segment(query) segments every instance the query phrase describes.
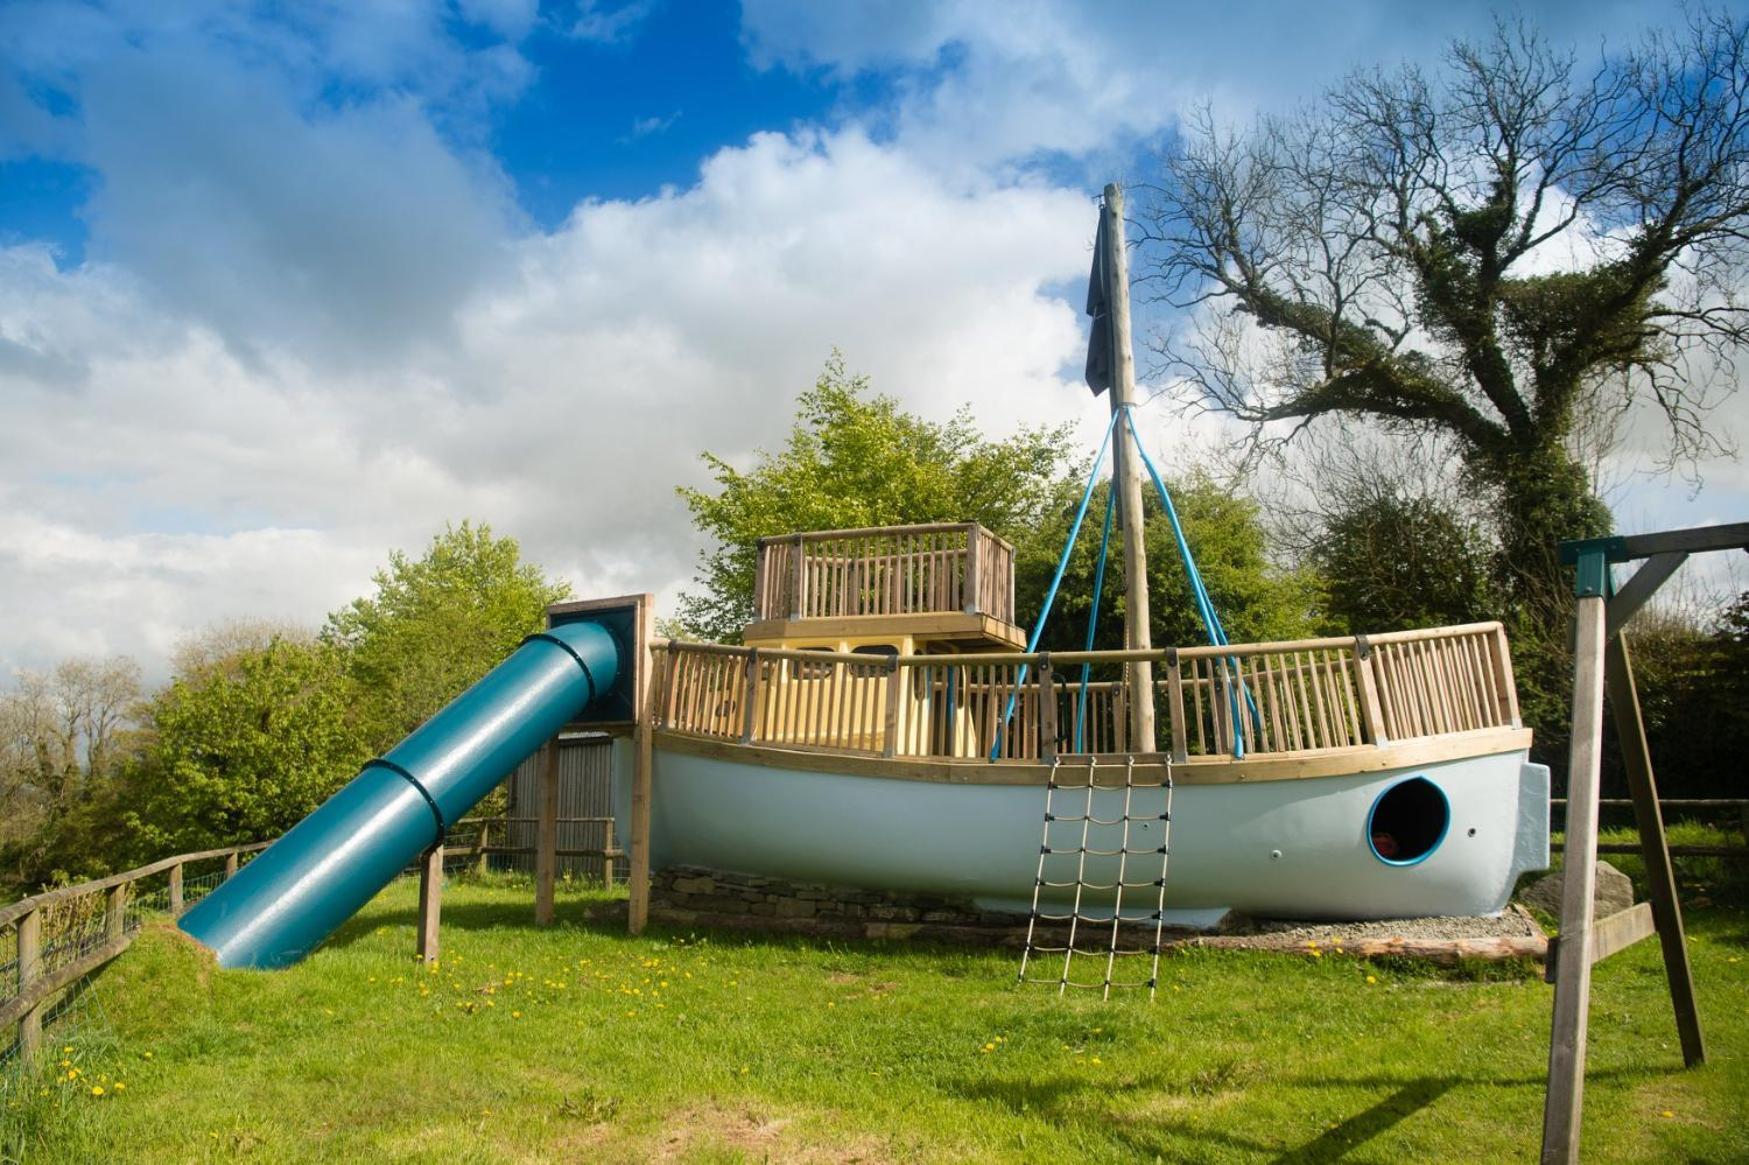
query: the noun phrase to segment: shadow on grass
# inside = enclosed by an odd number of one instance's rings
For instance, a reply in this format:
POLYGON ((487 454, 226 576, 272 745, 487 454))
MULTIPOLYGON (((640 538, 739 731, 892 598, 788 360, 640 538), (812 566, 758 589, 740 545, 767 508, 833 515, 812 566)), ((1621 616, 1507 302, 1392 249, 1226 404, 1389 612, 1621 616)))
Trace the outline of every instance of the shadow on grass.
MULTIPOLYGON (((1094 1124, 1088 1131, 1111 1141, 1130 1159, 1183 1159, 1186 1142, 1232 1149, 1269 1158, 1283 1165, 1302 1165, 1341 1160, 1461 1087, 1543 1089, 1544 1076, 1492 1076, 1467 1074, 1404 1079, 1392 1077, 1337 1078, 1324 1076, 1268 1081, 1268 1088, 1296 1090, 1348 1089, 1389 1092, 1368 1107, 1350 1115, 1302 1145, 1293 1148, 1177 1116, 1136 1116, 1131 1124, 1111 1116, 1114 1107, 1121 1112, 1128 1097, 1139 1107, 1151 1095, 1168 1092, 1186 1096, 1191 1108, 1206 1090, 1200 1078, 1181 1079, 1157 1072, 1120 1085, 1067 1075, 1019 1080, 970 1079, 948 1089, 965 1099, 1000 1104, 1017 1114, 1028 1114, 1059 1125, 1094 1124)), ((1610 1069, 1587 1073, 1589 1082, 1642 1077, 1648 1073, 1637 1069, 1610 1069)))

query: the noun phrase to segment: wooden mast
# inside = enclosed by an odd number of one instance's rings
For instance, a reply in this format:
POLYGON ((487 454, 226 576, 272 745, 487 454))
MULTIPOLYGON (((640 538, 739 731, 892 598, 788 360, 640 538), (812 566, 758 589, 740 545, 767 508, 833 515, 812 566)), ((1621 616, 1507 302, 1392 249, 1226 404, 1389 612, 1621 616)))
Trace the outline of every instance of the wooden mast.
MULTIPOLYGON (((1130 650, 1151 650, 1150 611, 1139 459, 1126 422, 1120 419, 1113 437, 1113 487, 1117 492, 1117 524, 1122 532, 1125 581, 1125 647, 1130 650)), ((1135 394, 1127 256, 1124 240, 1123 192, 1116 183, 1106 185, 1103 192, 1105 260, 1113 368, 1110 402, 1113 412, 1134 404, 1135 394)), ((1128 664, 1130 726, 1129 753, 1153 753, 1156 749, 1152 662, 1141 661, 1128 664)))

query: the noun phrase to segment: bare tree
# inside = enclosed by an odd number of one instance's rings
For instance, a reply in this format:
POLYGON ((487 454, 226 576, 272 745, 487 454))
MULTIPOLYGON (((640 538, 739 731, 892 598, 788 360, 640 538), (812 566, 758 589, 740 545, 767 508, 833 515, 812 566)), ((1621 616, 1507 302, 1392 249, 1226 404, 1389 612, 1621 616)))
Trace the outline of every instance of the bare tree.
POLYGON ((115 764, 119 737, 132 720, 141 696, 140 671, 131 659, 121 657, 103 660, 69 660, 47 673, 22 672, 13 691, 0 693, 0 808, 15 823, 52 814, 89 789, 91 782, 109 776, 115 764))
POLYGON ((1701 12, 1676 33, 1652 34, 1630 52, 1584 67, 1521 23, 1501 23, 1486 43, 1456 43, 1437 77, 1412 69, 1352 74, 1316 108, 1228 133, 1206 112, 1192 121, 1143 207, 1140 268, 1168 303, 1193 310, 1189 334, 1159 341, 1160 371, 1190 384, 1195 402, 1255 422, 1258 441, 1280 441, 1318 418, 1364 419, 1393 431, 1450 436, 1470 486, 1492 503, 1501 537, 1500 575, 1515 609, 1546 632, 1563 606, 1553 546, 1560 539, 1604 533, 1609 519, 1575 450, 1603 415, 1646 401, 1664 420, 1672 463, 1723 449, 1707 411, 1735 382, 1733 358, 1749 337, 1749 318, 1739 300, 1749 242, 1749 22, 1701 12))

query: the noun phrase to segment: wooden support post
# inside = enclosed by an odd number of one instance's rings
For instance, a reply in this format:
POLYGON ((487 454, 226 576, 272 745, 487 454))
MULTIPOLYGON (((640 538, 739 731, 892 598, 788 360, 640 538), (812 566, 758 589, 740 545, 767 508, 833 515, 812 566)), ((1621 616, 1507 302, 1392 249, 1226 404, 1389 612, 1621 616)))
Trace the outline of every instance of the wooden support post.
POLYGON ((559 796, 559 761, 558 746, 556 738, 545 745, 541 757, 538 804, 537 808, 535 921, 537 925, 550 925, 554 918, 554 900, 557 860, 557 823, 559 796))
POLYGON ((1669 854, 1642 715, 1632 671, 1631 652, 1624 632, 1607 642, 1605 662, 1608 697, 1628 779, 1648 882, 1653 919, 1660 942, 1685 1064, 1692 1067, 1705 1061, 1705 1048, 1686 945, 1674 873, 1669 854))
POLYGON ((743 720, 740 738, 742 743, 752 743, 755 728, 760 664, 759 649, 755 647, 749 650, 744 663, 744 679, 743 720))
POLYGON ((223 877, 227 881, 237 874, 239 867, 239 856, 237 852, 233 851, 225 855, 223 877))
MULTIPOLYGON (((1119 524, 1122 534, 1125 580, 1125 648, 1131 651, 1151 648, 1151 617, 1147 581, 1140 459, 1139 432, 1132 438, 1126 418, 1118 417, 1116 432, 1112 434, 1113 474, 1112 488, 1118 491, 1119 524)), ((1134 405, 1134 364, 1132 348, 1127 253, 1124 241, 1123 191, 1115 184, 1108 184, 1103 190, 1104 268, 1107 277, 1113 372, 1110 401, 1114 413, 1134 405)), ((1129 752, 1155 752, 1155 719, 1152 663, 1145 660, 1126 664, 1131 696, 1129 752)))
POLYGON ((116 885, 108 891, 105 917, 106 929, 106 937, 111 940, 120 939, 125 932, 126 922, 125 912, 128 898, 129 884, 125 882, 116 885))
POLYGON ((178 918, 184 911, 185 906, 184 893, 184 866, 180 863, 171 866, 168 872, 168 907, 172 918, 178 918))
POLYGON ((982 537, 978 523, 969 523, 966 528, 966 560, 963 580, 962 610, 964 614, 973 615, 981 611, 981 593, 984 570, 982 537))
POLYGON ((490 821, 482 821, 480 827, 475 847, 476 875, 483 878, 488 872, 488 849, 490 838, 490 821))
POLYGON ((1168 648, 1166 654, 1172 763, 1185 764, 1188 758, 1188 746, 1181 664, 1176 648, 1168 648))
POLYGON ((895 757, 898 743, 901 690, 901 671, 896 655, 889 657, 887 682, 885 686, 885 695, 883 756, 895 757))
POLYGON ((426 851, 421 860, 419 894, 417 956, 422 963, 437 962, 440 950, 439 931, 443 870, 444 847, 440 842, 426 851))
POLYGON ((797 533, 792 544, 792 558, 790 619, 794 620, 802 618, 804 607, 804 583, 805 577, 803 536, 797 533))
POLYGON ((1041 760, 1049 764, 1057 755, 1058 722, 1055 675, 1048 652, 1043 654, 1039 663, 1037 686, 1039 740, 1038 745, 1038 754, 1041 760))
POLYGON ((1576 599, 1575 679, 1571 727, 1562 904, 1541 1159, 1545 1165, 1577 1165, 1589 1007, 1604 684, 1605 602, 1601 592, 1576 599))
POLYGON ((1364 635, 1355 636, 1354 653, 1363 732, 1367 740, 1374 745, 1383 745, 1389 742, 1384 725, 1370 644, 1364 635))
MULTIPOLYGON (((34 909, 18 920, 16 933, 17 989, 20 995, 41 972, 41 912, 34 909)), ((40 1005, 33 1005, 25 1010, 18 1020, 17 1037, 21 1063, 27 1067, 41 1051, 42 1033, 40 1005)))
POLYGON ((650 897, 650 844, 653 746, 652 714, 639 720, 634 731, 634 764, 630 821, 630 847, 628 877, 629 888, 628 929, 634 935, 642 933, 647 923, 650 897))

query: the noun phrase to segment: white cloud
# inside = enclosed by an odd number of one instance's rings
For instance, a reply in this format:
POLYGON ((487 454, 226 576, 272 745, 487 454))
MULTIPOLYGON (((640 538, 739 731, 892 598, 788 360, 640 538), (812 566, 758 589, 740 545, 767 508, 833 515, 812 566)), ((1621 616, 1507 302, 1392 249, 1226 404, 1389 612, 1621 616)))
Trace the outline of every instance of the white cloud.
POLYGON ((391 369, 373 363, 348 373, 261 338, 247 357, 113 266, 58 272, 39 249, 0 250, 0 337, 20 337, 44 359, 75 358, 83 374, 69 386, 0 365, 7 423, 0 431, 0 510, 13 550, 0 563, 0 604, 29 613, 0 637, 0 667, 30 665, 99 645, 160 657, 176 635, 236 613, 311 622, 368 583, 368 567, 393 546, 416 548, 447 520, 475 517, 522 538, 531 555, 593 594, 653 588, 669 597, 691 570, 692 538, 673 486, 702 479, 696 455, 705 448, 744 462, 757 444, 781 441, 798 391, 812 382, 832 346, 909 406, 939 417, 968 402, 991 430, 1100 410, 1084 391, 1057 378, 1081 342, 1074 308, 1041 290, 1047 282, 1080 277, 1093 218, 1080 195, 1044 187, 951 185, 904 154, 854 133, 765 135, 710 158, 696 187, 645 200, 583 203, 560 229, 509 243, 509 274, 474 289, 447 331, 391 369))
MULTIPOLYGON (((701 481, 701 449, 742 461, 785 436, 796 392, 812 383, 831 347, 911 408, 940 419, 965 403, 992 433, 1029 421, 1077 420, 1095 441, 1106 410, 1076 380, 1083 334, 1078 302, 1095 218, 1088 197, 1014 166, 1033 150, 1088 151, 1165 124, 1182 79, 1158 79, 1174 39, 1069 20, 1052 5, 900 7, 872 24, 850 22, 851 7, 804 5, 817 28, 785 41, 772 32, 784 10, 751 4, 748 35, 763 59, 804 67, 895 70, 891 113, 755 136, 704 158, 696 183, 636 200, 587 200, 550 233, 518 219, 473 123, 527 82, 517 45, 536 25, 526 4, 463 0, 460 16, 503 42, 464 51, 444 31, 441 5, 301 8, 277 25, 246 24, 228 5, 185 6, 142 31, 95 7, 0 11, 0 56, 77 92, 77 118, 21 118, 0 92, 0 150, 54 146, 101 172, 86 262, 63 270, 40 244, 0 248, 0 610, 0 674, 74 653, 129 651, 158 671, 175 639, 215 619, 243 615, 312 623, 362 589, 391 546, 415 550, 449 519, 485 519, 587 595, 651 589, 668 601, 691 572, 694 542, 673 485, 701 481), (328 77, 360 90, 344 103, 318 99, 328 77), (20 35, 47 12, 56 36, 20 35)), ((1187 456, 1221 428, 1145 411, 1149 447, 1187 456)))

